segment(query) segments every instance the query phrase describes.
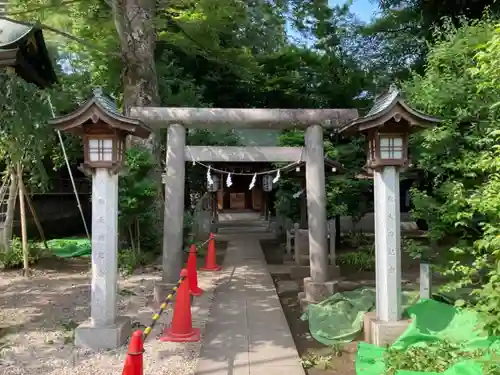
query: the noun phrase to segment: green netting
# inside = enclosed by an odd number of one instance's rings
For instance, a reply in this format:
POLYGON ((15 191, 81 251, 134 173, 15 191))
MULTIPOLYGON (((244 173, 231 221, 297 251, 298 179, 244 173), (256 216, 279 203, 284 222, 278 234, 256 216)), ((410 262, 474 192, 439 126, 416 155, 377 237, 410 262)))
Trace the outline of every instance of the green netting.
MULTIPOLYGON (((355 290, 341 293, 337 293, 318 304, 313 304, 309 305, 307 312, 302 315, 301 320, 309 320, 309 329, 314 339, 328 346, 341 343, 345 343, 353 341, 362 330, 364 313, 374 309, 376 300, 374 288, 364 287, 355 290)), ((418 296, 418 292, 412 291, 402 291, 402 304, 404 308, 416 302, 418 296)))
MULTIPOLYGON (((413 306, 409 307, 407 311, 412 320, 409 327, 391 347, 402 350, 414 346, 429 347, 430 344, 446 340, 455 344, 459 344, 466 350, 486 349, 491 353, 500 352, 500 337, 489 337, 480 327, 478 314, 472 310, 459 309, 447 304, 431 300, 422 300, 413 306)), ((358 375, 380 375, 385 374, 384 354, 387 349, 361 342, 358 346, 358 351, 356 359, 356 371, 358 375)), ((483 375, 483 363, 490 363, 494 360, 489 354, 478 360, 457 360, 456 364, 444 372, 445 375, 483 375)), ((405 371, 399 370, 396 375, 414 375, 423 374, 423 372, 405 371)), ((430 371, 424 374, 435 374, 430 371)))
POLYGON ((62 239, 54 239, 47 242, 49 249, 57 256, 62 258, 81 257, 91 256, 91 244, 89 240, 85 238, 64 238, 62 239))

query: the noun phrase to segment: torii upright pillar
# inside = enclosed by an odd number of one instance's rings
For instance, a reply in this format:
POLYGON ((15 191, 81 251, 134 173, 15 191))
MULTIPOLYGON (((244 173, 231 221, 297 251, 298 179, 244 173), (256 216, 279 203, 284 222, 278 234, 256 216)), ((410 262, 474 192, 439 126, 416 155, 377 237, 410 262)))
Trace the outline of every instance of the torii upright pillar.
POLYGON ((165 181, 165 198, 164 221, 162 267, 163 270, 161 282, 155 283, 155 301, 160 302, 165 296, 165 292, 176 283, 179 278, 183 260, 182 254, 183 240, 184 207, 185 173, 185 159, 184 154, 186 142, 186 131, 185 127, 179 124, 170 124, 167 130, 167 141, 165 181))

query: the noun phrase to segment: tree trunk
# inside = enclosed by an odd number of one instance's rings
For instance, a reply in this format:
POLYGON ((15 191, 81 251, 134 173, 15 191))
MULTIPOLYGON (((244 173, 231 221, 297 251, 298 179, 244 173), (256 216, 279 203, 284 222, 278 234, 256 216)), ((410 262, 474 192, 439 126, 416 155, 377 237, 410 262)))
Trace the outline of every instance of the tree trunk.
POLYGON ((11 169, 10 174, 10 182, 8 194, 7 208, 5 220, 4 225, 4 229, 3 234, 1 239, 2 241, 1 245, 3 249, 9 249, 12 238, 15 213, 16 205, 17 201, 18 189, 17 176, 15 170, 11 169))
MULTIPOLYGON (((122 73, 124 100, 123 104, 125 115, 129 114, 132 106, 156 106, 160 104, 155 59, 156 31, 155 27, 156 7, 156 0, 112 0, 112 9, 115 26, 120 43, 124 69, 122 73)), ((144 141, 136 139, 132 140, 133 143, 140 143, 146 146, 152 153, 157 166, 150 176, 156 181, 158 196, 155 203, 155 208, 157 219, 161 228, 163 205, 162 186, 160 165, 161 159, 161 153, 159 145, 161 140, 156 139, 155 134, 151 134, 149 138, 144 141)))
POLYGON ((134 106, 150 106, 159 104, 158 82, 156 73, 155 58, 156 31, 154 21, 156 14, 156 4, 154 0, 113 0, 112 7, 115 25, 120 42, 124 66, 123 77, 124 103, 124 111, 127 116, 130 112, 130 108, 134 106))
POLYGON ((22 237, 23 264, 23 273, 25 277, 29 277, 29 253, 27 233, 26 213, 25 204, 25 189, 23 181, 22 172, 23 174, 22 168, 19 164, 17 168, 17 173, 19 189, 20 212, 20 216, 22 237))

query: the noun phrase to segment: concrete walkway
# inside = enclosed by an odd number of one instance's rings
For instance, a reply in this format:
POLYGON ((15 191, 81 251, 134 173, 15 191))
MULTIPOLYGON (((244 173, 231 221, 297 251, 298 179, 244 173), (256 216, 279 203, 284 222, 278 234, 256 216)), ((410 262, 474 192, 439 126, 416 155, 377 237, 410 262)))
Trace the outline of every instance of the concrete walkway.
POLYGON ((271 277, 267 269, 265 259, 258 238, 265 236, 265 233, 257 234, 233 234, 224 236, 229 242, 224 263, 225 281, 218 287, 207 327, 205 332, 196 375, 305 375, 298 354, 271 277))

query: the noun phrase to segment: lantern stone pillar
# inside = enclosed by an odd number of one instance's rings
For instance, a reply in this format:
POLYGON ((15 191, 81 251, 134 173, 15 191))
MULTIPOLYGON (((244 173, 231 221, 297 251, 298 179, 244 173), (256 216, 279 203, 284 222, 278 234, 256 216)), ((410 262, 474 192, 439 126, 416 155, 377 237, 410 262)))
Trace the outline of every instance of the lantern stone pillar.
POLYGON ((129 317, 117 316, 118 281, 118 175, 107 168, 96 168, 92 176, 92 268, 91 291, 91 307, 90 320, 77 327, 75 331, 75 346, 89 347, 95 350, 106 349, 116 349, 125 343, 131 332, 131 321, 129 317))
POLYGON ((386 166, 374 171, 374 201, 376 268, 376 304, 377 318, 382 321, 389 322, 395 322, 401 319, 401 233, 399 187, 399 168, 395 166, 386 166))
MULTIPOLYGON (((164 223, 163 251, 162 264, 163 271, 162 278, 162 282, 168 285, 175 284, 179 278, 183 260, 183 236, 184 214, 185 167, 185 159, 184 152, 186 141, 186 131, 185 127, 179 124, 172 124, 168 127, 167 136, 166 169, 165 184, 165 200, 164 223)), ((160 300, 165 296, 159 296, 160 300)))

